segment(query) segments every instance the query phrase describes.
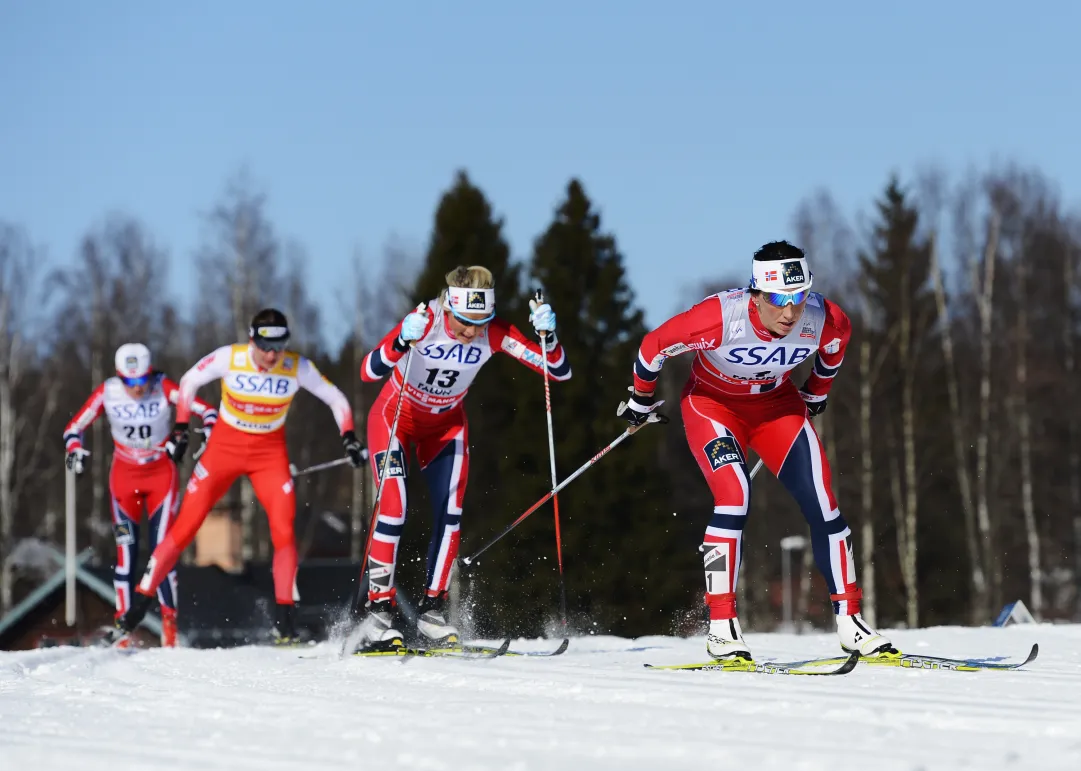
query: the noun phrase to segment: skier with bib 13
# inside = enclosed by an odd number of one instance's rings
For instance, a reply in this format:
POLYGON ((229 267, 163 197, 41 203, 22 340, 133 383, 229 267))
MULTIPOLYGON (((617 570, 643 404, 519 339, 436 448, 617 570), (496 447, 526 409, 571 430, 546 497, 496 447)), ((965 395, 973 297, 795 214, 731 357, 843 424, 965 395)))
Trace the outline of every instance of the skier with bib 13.
POLYGON ((829 462, 810 419, 825 410, 831 384, 839 370, 851 332, 850 320, 838 306, 811 289, 813 278, 802 250, 786 241, 767 243, 754 254, 750 286, 715 294, 659 326, 643 338, 633 375, 633 394, 621 416, 633 425, 641 425, 659 405, 654 394, 664 360, 693 350, 692 373, 681 396, 681 410, 688 444, 712 492, 714 508, 702 542, 709 621, 707 651, 714 659, 752 658, 737 619, 736 584, 742 557, 742 537, 750 500, 751 485, 744 448, 752 448, 796 500, 809 525, 815 563, 828 584, 842 649, 866 656, 895 655, 891 642, 863 621, 849 528, 833 495, 829 462), (798 391, 789 377, 791 370, 814 355, 812 374, 798 391))
POLYGON ((505 353, 540 374, 543 370, 542 356, 547 356, 550 378, 561 382, 571 378, 571 367, 555 334, 555 314, 547 303, 535 303, 529 318, 537 332, 546 335, 545 351, 510 323, 496 316, 494 279, 487 267, 457 267, 446 276, 447 287, 437 297, 406 316, 362 362, 361 379, 371 382, 391 375, 368 414, 368 444, 373 471, 378 481, 385 454, 390 453, 367 563, 369 582, 366 610, 357 633, 358 649, 394 648, 403 644, 396 609, 394 576, 400 535, 405 522, 407 451, 414 445, 420 467, 431 491, 434 521, 427 557, 426 592, 418 610, 417 632, 428 642, 454 644, 458 630, 447 621, 443 611, 451 570, 459 549, 459 531, 469 466, 468 426, 463 401, 477 374, 494 353, 505 353))

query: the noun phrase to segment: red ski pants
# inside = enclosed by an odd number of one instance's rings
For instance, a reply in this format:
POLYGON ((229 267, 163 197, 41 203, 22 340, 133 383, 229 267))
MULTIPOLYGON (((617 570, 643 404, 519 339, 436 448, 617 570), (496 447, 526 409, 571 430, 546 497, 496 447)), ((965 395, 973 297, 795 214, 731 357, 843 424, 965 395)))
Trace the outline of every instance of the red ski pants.
POLYGON ((859 595, 851 546, 851 531, 841 515, 833 493, 829 463, 818 436, 808 418, 804 402, 790 380, 769 393, 737 396, 722 394, 692 377, 684 390, 681 407, 688 444, 713 494, 714 508, 702 545, 706 580, 706 598, 713 620, 735 617, 735 594, 742 553, 742 536, 750 501, 751 487, 744 448, 753 449, 797 501, 810 528, 811 542, 816 564, 828 583, 835 612, 844 616, 859 613, 859 595))
POLYGON ((368 440, 373 476, 377 481, 385 454, 390 451, 390 460, 381 498, 368 562, 369 598, 373 600, 394 596, 394 577, 398 548, 407 510, 406 483, 409 448, 415 447, 418 461, 432 496, 433 530, 427 554, 426 594, 433 597, 446 591, 452 567, 459 551, 460 525, 469 464, 468 426, 464 409, 460 404, 440 413, 432 413, 404 398, 396 434, 390 437, 399 390, 389 381, 368 413, 368 440))
POLYGON ((297 559, 294 530, 295 496, 283 428, 267 434, 249 434, 220 421, 213 432, 206 450, 195 465, 175 525, 155 550, 138 589, 140 593, 150 595, 191 542, 211 509, 241 475, 248 475, 258 500, 267 512, 274 551, 273 576, 276 603, 293 605, 297 559))
MULTIPOLYGON (((170 530, 177 516, 179 474, 175 464, 167 457, 144 464, 130 463, 114 458, 110 472, 110 486, 112 522, 117 551, 114 573, 114 586, 116 597, 116 615, 122 615, 129 607, 134 580, 133 569, 138 562, 140 525, 145 511, 150 528, 150 546, 153 550, 165 537, 170 530)), ((157 589, 158 600, 164 608, 175 609, 177 587, 175 571, 169 571, 157 589)))

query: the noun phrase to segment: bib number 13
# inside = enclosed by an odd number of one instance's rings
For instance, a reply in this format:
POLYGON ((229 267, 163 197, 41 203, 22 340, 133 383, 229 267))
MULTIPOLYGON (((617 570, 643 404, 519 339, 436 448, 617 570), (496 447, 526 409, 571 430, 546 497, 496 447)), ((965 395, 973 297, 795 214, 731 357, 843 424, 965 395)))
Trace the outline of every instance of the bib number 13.
POLYGON ((446 369, 433 368, 425 370, 427 373, 426 384, 436 386, 440 388, 451 388, 457 380, 460 374, 458 370, 446 369))

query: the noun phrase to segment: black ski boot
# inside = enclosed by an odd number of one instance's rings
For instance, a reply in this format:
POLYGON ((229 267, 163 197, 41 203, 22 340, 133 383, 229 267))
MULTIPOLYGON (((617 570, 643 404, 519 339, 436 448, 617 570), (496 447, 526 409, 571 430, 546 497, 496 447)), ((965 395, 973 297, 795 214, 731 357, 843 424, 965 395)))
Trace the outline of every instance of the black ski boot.
POLYGON ((118 631, 118 639, 128 636, 138 627, 146 615, 154 601, 153 597, 145 595, 139 592, 133 592, 131 603, 127 612, 115 620, 115 624, 118 631))
POLYGON ((280 604, 276 604, 274 626, 271 632, 274 645, 279 646, 294 645, 301 641, 296 629, 294 618, 295 612, 295 606, 291 604, 280 604))

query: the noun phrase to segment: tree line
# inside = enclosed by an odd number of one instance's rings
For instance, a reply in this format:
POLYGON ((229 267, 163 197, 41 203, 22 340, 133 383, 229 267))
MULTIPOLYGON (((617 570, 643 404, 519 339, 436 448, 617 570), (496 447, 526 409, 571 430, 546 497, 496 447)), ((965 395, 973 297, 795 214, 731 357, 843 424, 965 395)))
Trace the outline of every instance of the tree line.
MULTIPOLYGON (((1077 560, 1081 555, 1081 438, 1072 391, 1077 365, 1081 218, 1065 207, 1053 185, 1040 171, 1007 165, 951 179, 939 170, 921 170, 910 180, 888 179, 868 216, 853 222, 824 190, 809 195, 794 212, 790 234, 762 233, 761 243, 786 236, 807 250, 817 288, 843 307, 853 321, 852 341, 818 428, 830 456, 838 501, 854 532, 866 617, 883 626, 989 622, 1005 602, 1021 598, 1039 618, 1077 618, 1081 613, 1077 560)), ((194 254, 174 257, 134 215, 112 215, 88 230, 71 266, 50 270, 44 250, 24 228, 0 218, 0 609, 6 610, 38 581, 32 544, 63 540, 63 427, 97 384, 111 374, 113 352, 123 342, 143 341, 152 349, 156 366, 178 379, 204 352, 246 337, 247 322, 258 308, 275 305, 289 316, 295 345, 352 399, 360 433, 379 386, 359 379, 359 361, 411 307, 438 294, 446 272, 458 265, 484 264, 495 273, 500 314, 527 331, 528 301, 539 287, 553 305, 574 377, 552 387, 558 473, 567 476, 623 430, 614 408, 626 394, 639 342, 648 330, 616 240, 578 179, 570 179, 548 225, 524 259, 513 257, 492 203, 466 173, 461 171, 438 203, 425 255, 391 247, 376 261, 356 254, 335 298, 313 297, 303 275, 311 257, 267 218, 265 195, 244 175, 237 175, 204 217, 202 242, 194 254), (169 289, 170 259, 199 277, 194 301, 184 308, 169 289), (323 341, 322 320, 333 314, 349 319, 350 335, 335 351, 323 341)), ((702 625, 700 540, 713 504, 685 442, 677 406, 691 360, 670 359, 659 383, 671 424, 642 430, 560 495, 561 528, 571 624, 581 633, 687 633, 702 625)), ((463 520, 463 554, 477 548, 547 491, 549 478, 542 381, 506 356, 488 364, 467 398, 472 457, 463 520)), ((478 631, 538 634, 554 621, 558 589, 553 517, 546 507, 459 577, 468 622, 478 631)), ((743 625, 768 630, 780 616, 781 537, 807 532, 799 510, 766 472, 755 478, 740 587, 743 625)), ((366 469, 314 473, 298 485, 298 535, 302 556, 321 556, 315 534, 328 516, 340 532, 339 556, 359 558, 373 487, 366 469)), ((103 419, 89 431, 90 468, 79 483, 79 544, 108 559, 113 551, 107 484, 111 444, 103 419)), ((341 454, 333 419, 317 400, 301 396, 286 427, 291 457, 300 468, 341 454)), ((424 483, 413 473, 399 575, 402 592, 418 594, 430 520, 424 483)), ((244 558, 263 561, 270 556, 269 532, 248 484, 240 482, 225 501, 241 525, 244 558)), ((797 614, 819 625, 828 623, 827 591, 807 552, 796 555, 797 614)), ((686 303, 747 281, 742 273, 691 277, 698 290, 686 303)), ((651 312, 654 324, 683 308, 651 312)), ((810 362, 793 376, 801 384, 810 362)))

